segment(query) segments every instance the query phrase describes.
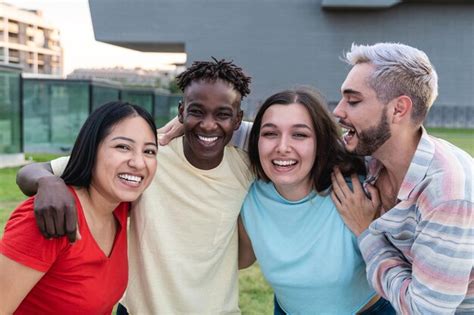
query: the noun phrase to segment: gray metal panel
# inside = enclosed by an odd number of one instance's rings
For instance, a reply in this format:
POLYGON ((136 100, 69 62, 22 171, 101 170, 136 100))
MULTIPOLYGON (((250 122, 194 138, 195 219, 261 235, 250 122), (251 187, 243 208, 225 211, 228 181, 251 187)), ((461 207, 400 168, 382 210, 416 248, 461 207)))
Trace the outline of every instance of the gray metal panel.
POLYGON ((327 8, 335 9, 348 8, 364 8, 379 9, 388 8, 401 2, 400 0, 322 0, 322 7, 327 8))
POLYGON ((349 68, 339 60, 344 50, 349 50, 351 43, 373 43, 381 41, 401 42, 420 48, 426 52, 436 67, 440 78, 440 95, 436 103, 449 105, 472 106, 472 92, 474 88, 474 5, 465 3, 450 4, 432 3, 403 3, 384 10, 322 10, 321 1, 310 0, 148 0, 90 0, 90 4, 96 39, 120 45, 139 43, 163 44, 184 43, 189 62, 201 59, 207 60, 210 56, 230 58, 243 67, 253 78, 252 93, 248 101, 257 102, 277 90, 300 84, 316 86, 333 102, 339 100, 339 88, 349 68))

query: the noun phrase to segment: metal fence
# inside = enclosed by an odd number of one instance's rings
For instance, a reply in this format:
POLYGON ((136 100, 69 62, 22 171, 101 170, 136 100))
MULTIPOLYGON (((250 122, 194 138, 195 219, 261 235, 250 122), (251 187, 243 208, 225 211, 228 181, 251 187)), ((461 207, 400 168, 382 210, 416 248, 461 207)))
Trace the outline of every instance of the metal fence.
POLYGON ((68 80, 25 78, 23 82, 23 127, 24 135, 23 139, 24 151, 29 152, 69 152, 82 125, 92 110, 110 101, 121 100, 136 104, 148 110, 153 116, 157 125, 161 126, 176 115, 178 102, 181 96, 167 94, 162 91, 151 89, 124 87, 114 82, 94 80, 68 80))
MULTIPOLYGON (((70 80, 27 78, 21 78, 20 70, 9 67, 0 67, 0 154, 27 152, 69 152, 82 125, 92 110, 107 102, 115 100, 122 100, 142 106, 152 114, 158 127, 162 126, 172 118, 176 116, 178 111, 178 104, 183 96, 166 94, 166 91, 152 89, 123 87, 119 83, 95 80, 70 80)), ((424 126, 431 127, 464 128, 474 129, 474 106, 451 106, 439 104, 435 104, 430 111, 424 126)), ((250 98, 245 98, 242 103, 246 121, 253 119, 262 101, 250 98)), ((337 104, 331 101, 328 106, 332 110, 337 104)))

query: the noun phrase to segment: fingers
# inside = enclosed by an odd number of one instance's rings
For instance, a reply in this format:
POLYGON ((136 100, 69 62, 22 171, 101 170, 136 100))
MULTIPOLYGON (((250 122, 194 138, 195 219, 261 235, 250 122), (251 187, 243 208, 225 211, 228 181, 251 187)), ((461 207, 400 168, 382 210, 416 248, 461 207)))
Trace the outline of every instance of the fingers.
POLYGON ((55 225, 56 236, 61 236, 65 235, 65 231, 64 226, 65 226, 64 217, 64 209, 58 209, 57 211, 53 212, 53 217, 55 225))
POLYGON ((157 134, 163 134, 167 133, 171 128, 173 126, 169 123, 167 123, 167 124, 160 128, 159 128, 156 130, 157 134))
POLYGON ((158 139, 159 145, 164 146, 168 144, 170 142, 171 138, 172 137, 170 137, 166 134, 160 134, 159 138, 158 139))
POLYGON ((375 207, 379 207, 381 205, 381 201, 379 191, 376 187, 370 184, 369 183, 366 187, 371 196, 371 199, 372 203, 375 207))
POLYGON ((331 197, 336 207, 339 212, 343 212, 344 209, 343 209, 341 201, 339 199, 333 189, 331 192, 331 197))
POLYGON ((340 202, 346 197, 337 180, 334 174, 334 173, 331 174, 331 178, 333 185, 333 187, 332 192, 339 202, 340 202))
POLYGON ((157 130, 159 134, 159 144, 163 146, 163 145, 167 145, 171 140, 184 134, 184 129, 182 124, 177 117, 175 117, 163 127, 157 130))
POLYGON ((363 189, 362 185, 357 174, 353 173, 352 175, 351 173, 351 178, 352 186, 354 193, 358 195, 363 194, 365 195, 365 193, 363 189))
POLYGON ((334 177, 332 178, 333 184, 336 183, 335 187, 336 186, 339 187, 341 193, 337 195, 340 197, 342 196, 347 197, 351 195, 352 191, 346 182, 342 174, 338 168, 334 168, 332 175, 334 177))
POLYGON ((50 238, 49 234, 47 233, 46 228, 45 222, 43 216, 41 215, 36 211, 34 211, 36 223, 39 229, 41 234, 46 238, 50 238))
POLYGON ((66 208, 65 213, 65 230, 68 239, 70 243, 73 243, 77 240, 76 235, 77 230, 78 232, 77 225, 77 213, 76 209, 75 204, 72 203, 66 208))
POLYGON ((54 237, 57 235, 55 227, 54 219, 54 215, 51 212, 49 208, 48 210, 44 211, 45 215, 43 217, 46 230, 46 234, 48 235, 48 238, 54 237))

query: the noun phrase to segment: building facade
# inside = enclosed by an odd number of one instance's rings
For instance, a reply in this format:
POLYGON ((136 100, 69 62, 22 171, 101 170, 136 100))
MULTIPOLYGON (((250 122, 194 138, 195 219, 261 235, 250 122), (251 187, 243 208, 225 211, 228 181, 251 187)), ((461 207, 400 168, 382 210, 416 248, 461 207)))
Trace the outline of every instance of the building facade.
POLYGON ((66 77, 69 79, 91 79, 98 78, 117 81, 123 84, 131 86, 154 87, 161 88, 168 87, 170 82, 176 75, 176 71, 151 70, 147 69, 137 68, 132 69, 120 67, 116 67, 112 68, 101 68, 97 69, 91 68, 80 68, 75 70, 66 77))
POLYGON ((434 107, 445 108, 435 117, 430 117, 432 124, 436 126, 438 117, 446 121, 442 124, 451 126, 474 127, 472 92, 474 88, 474 1, 408 0, 404 1, 390 0, 188 0, 89 0, 96 40, 141 51, 168 52, 186 52, 188 64, 195 60, 209 60, 210 56, 232 59, 241 66, 253 77, 252 92, 245 105, 248 113, 252 114, 263 99, 278 90, 298 85, 310 85, 318 88, 333 105, 340 99, 340 86, 350 68, 339 59, 349 49, 352 43, 371 44, 382 41, 400 42, 420 48, 428 54, 439 74, 440 93, 434 107))
POLYGON ((43 19, 41 11, 21 9, 5 3, 0 3, 0 64, 14 65, 21 66, 24 72, 38 74, 49 74, 58 76, 62 76, 63 72, 63 51, 60 43, 59 30, 43 19))

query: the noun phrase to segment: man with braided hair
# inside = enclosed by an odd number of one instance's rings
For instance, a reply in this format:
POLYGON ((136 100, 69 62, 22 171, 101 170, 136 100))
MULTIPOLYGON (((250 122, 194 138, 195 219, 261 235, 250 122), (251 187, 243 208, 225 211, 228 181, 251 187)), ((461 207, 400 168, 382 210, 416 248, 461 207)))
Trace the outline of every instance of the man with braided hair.
MULTIPOLYGON (((240 108, 241 99, 249 93, 250 78, 238 67, 231 62, 214 59, 208 62, 196 62, 188 69, 177 77, 178 84, 184 93, 183 101, 179 105, 179 121, 184 125, 184 136, 175 139, 168 145, 159 148, 158 155, 159 167, 153 182, 134 206, 131 212, 129 248, 129 284, 119 312, 128 312, 134 314, 239 314, 237 259, 238 247, 237 220, 240 208, 252 178, 245 153, 238 149, 227 145, 232 137, 233 133, 240 125, 243 113, 240 108)), ((22 169, 18 175, 19 185, 25 193, 31 194, 38 190, 36 212, 44 213, 40 219, 50 223, 45 226, 53 227, 52 231, 43 231, 48 237, 64 233, 64 226, 75 226, 75 210, 67 206, 65 219, 69 223, 54 227, 59 212, 54 210, 49 217, 45 209, 63 209, 70 201, 64 199, 62 204, 52 204, 47 200, 58 200, 57 195, 69 196, 61 180, 36 165, 31 165, 22 169), (48 194, 54 194, 57 198, 48 198, 48 194)), ((58 176, 67 162, 58 158, 46 166, 58 176)), ((71 240, 75 235, 75 231, 67 231, 71 240)))

